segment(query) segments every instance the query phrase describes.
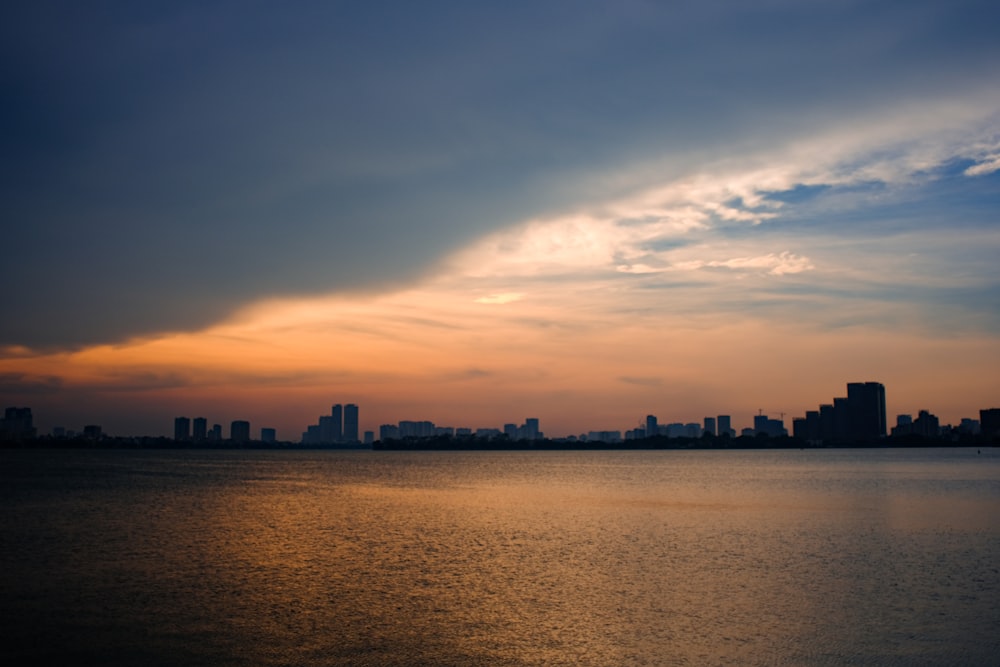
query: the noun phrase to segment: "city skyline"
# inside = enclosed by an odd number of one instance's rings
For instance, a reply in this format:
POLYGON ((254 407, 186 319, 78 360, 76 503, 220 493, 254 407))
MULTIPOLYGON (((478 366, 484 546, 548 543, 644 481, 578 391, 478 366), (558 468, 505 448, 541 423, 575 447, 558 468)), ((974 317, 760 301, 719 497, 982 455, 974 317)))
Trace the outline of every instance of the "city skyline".
MULTIPOLYGON (((579 428, 557 433, 544 433, 539 417, 527 417, 521 425, 501 419, 491 424, 441 425, 426 417, 384 422, 370 428, 363 427, 358 404, 333 404, 328 415, 320 415, 314 424, 307 425, 298 437, 284 433, 272 426, 258 426, 245 419, 231 421, 228 438, 224 437, 222 424, 214 423, 210 429, 207 417, 173 417, 172 440, 179 442, 207 443, 229 441, 291 442, 305 444, 369 444, 374 440, 439 437, 443 436, 491 438, 503 435, 511 440, 572 439, 618 442, 658 436, 673 438, 697 438, 705 434, 732 437, 763 434, 773 437, 790 436, 817 443, 875 442, 888 436, 914 434, 937 438, 939 428, 949 427, 969 434, 978 433, 980 415, 988 432, 997 431, 1000 408, 988 407, 967 411, 967 415, 951 422, 941 419, 928 408, 898 413, 887 411, 886 388, 881 382, 869 381, 846 383, 846 395, 829 399, 814 409, 797 414, 780 411, 777 418, 760 408, 742 427, 730 414, 705 415, 692 421, 667 413, 648 414, 634 420, 630 425, 618 424, 596 429, 585 423, 577 424, 579 428), (260 437, 253 437, 255 427, 260 437)), ((6 409, 6 420, 18 426, 10 428, 43 437, 79 434, 63 425, 38 429, 30 407, 12 406, 6 409)), ((126 434, 110 432, 99 424, 84 427, 112 437, 169 437, 159 431, 126 434)))
POLYGON ((876 378, 888 388, 888 414, 931 412, 955 424, 1000 398, 1000 73, 999 7, 978 1, 882 3, 673 3, 540 0, 521 4, 297 3, 294 7, 182 2, 154 5, 19 4, 0 23, 0 64, 12 94, 0 112, 4 299, 0 321, 0 404, 33 406, 40 426, 102 424, 110 434, 169 433, 173 416, 207 416, 221 425, 248 418, 294 440, 334 396, 366 407, 361 432, 406 416, 475 428, 533 415, 553 434, 636 427, 648 413, 694 422, 723 410, 741 423, 759 412, 803 415, 821 405, 846 378, 876 378))

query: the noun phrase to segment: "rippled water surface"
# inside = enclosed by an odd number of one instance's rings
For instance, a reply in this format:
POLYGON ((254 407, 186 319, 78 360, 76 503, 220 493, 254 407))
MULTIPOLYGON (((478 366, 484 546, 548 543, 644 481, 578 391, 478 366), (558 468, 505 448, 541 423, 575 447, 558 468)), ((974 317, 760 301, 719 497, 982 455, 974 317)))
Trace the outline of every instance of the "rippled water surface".
POLYGON ((549 452, 1 451, 0 621, 7 664, 212 665, 621 665, 904 665, 995 664, 1000 651, 1000 454, 994 449, 709 452, 549 452))

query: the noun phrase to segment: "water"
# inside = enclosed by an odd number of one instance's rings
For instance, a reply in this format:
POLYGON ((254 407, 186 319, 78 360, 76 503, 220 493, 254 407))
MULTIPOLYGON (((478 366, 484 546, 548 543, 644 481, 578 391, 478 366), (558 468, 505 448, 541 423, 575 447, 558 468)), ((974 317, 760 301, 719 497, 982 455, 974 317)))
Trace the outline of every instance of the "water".
POLYGON ((754 665, 908 665, 995 664, 1000 651, 1000 456, 995 449, 709 452, 546 452, 0 451, 0 625, 7 664, 194 665, 754 665))

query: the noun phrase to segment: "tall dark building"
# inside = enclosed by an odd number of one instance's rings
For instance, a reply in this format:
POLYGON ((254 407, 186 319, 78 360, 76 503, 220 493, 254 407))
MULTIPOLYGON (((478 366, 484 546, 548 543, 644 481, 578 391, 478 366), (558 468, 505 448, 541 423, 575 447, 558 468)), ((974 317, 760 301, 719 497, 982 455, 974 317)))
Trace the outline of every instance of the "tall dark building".
POLYGON ((0 440, 18 440, 34 438, 36 435, 36 430, 33 424, 33 419, 31 409, 29 408, 7 407, 5 411, 3 419, 0 419, 0 440))
POLYGON ((658 421, 656 415, 647 415, 645 422, 645 434, 648 439, 658 435, 658 421))
POLYGON ((250 423, 247 421, 238 420, 231 423, 230 439, 234 442, 248 442, 250 439, 250 423))
POLYGON ((717 427, 719 436, 728 437, 735 435, 731 425, 731 415, 719 415, 717 418, 717 427))
MULTIPOLYGON (((346 404, 343 409, 343 431, 342 440, 348 442, 359 442, 359 413, 358 406, 354 404, 346 404)), ((341 406, 334 406, 335 410, 341 406)), ((334 415, 336 418, 336 411, 334 415)))
POLYGON ((877 382, 866 382, 862 383, 848 383, 847 387, 848 393, 847 402, 846 437, 850 440, 877 440, 885 437, 887 432, 886 421, 885 394, 884 386, 877 382))
POLYGON ((989 438, 1000 437, 1000 408, 993 408, 989 409, 980 409, 980 424, 981 434, 989 438))
POLYGON ((344 432, 344 407, 340 404, 334 404, 331 409, 330 434, 331 439, 328 442, 339 442, 345 439, 344 432))
POLYGON ((192 423, 193 427, 192 436, 194 441, 199 442, 206 440, 207 436, 207 419, 203 417, 198 417, 193 419, 192 423))
POLYGON ((174 421, 174 441, 187 441, 191 439, 190 423, 190 419, 186 417, 176 417, 174 421))

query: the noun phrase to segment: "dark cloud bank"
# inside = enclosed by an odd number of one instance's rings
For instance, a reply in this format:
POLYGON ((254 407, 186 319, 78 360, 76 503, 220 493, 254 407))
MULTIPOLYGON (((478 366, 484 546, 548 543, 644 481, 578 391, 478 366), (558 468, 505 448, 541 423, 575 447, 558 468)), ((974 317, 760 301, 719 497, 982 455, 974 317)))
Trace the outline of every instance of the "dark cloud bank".
POLYGON ((739 3, 556 2, 500 3, 486 10, 475 3, 228 3, 7 3, 0 13, 0 67, 6 96, 0 112, 0 190, 6 315, 0 321, 0 345, 71 346, 205 326, 259 297, 373 289, 416 279, 446 253, 502 225, 611 193, 574 191, 574 179, 665 154, 712 154, 811 128, 810 124, 898 98, 961 90, 996 68, 995 3, 768 3, 751 11, 739 3))

